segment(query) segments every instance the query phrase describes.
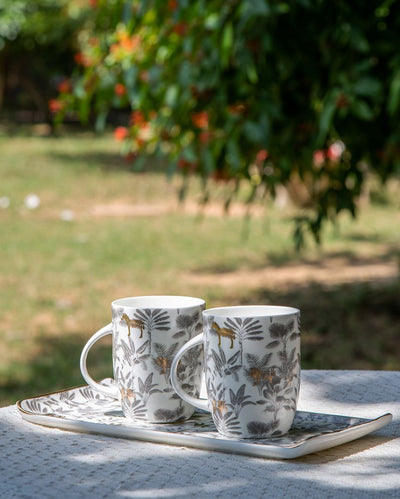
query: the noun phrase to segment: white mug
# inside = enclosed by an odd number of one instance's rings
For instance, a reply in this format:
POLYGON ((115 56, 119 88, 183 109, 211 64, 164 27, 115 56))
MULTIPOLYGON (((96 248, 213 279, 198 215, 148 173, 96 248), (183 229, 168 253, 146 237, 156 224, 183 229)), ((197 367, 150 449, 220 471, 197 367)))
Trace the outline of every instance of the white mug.
MULTIPOLYGON (((189 418, 194 410, 193 406, 184 402, 174 391, 170 382, 170 368, 174 355, 185 342, 202 330, 202 319, 201 312, 206 307, 203 299, 181 296, 144 296, 118 299, 112 302, 112 322, 95 333, 83 347, 80 363, 81 373, 88 384, 97 391, 119 399, 125 416, 131 419, 160 423, 177 421, 189 418), (86 364, 89 350, 98 340, 110 333, 113 337, 113 359, 114 383, 110 386, 104 386, 94 381, 88 372, 86 364)), ((202 367, 201 347, 185 356, 181 364, 179 374, 185 381, 185 388, 192 396, 198 396, 201 387, 202 367)))
POLYGON ((203 410, 210 411, 217 429, 224 436, 239 438, 264 438, 283 435, 288 431, 293 421, 297 405, 300 383, 300 312, 296 308, 275 306, 233 306, 235 307, 214 308, 203 311, 203 333, 192 339, 181 348, 173 360, 171 368, 171 382, 176 392, 187 402, 203 410), (197 345, 204 345, 204 364, 207 400, 201 400, 185 391, 178 375, 182 356, 197 345))

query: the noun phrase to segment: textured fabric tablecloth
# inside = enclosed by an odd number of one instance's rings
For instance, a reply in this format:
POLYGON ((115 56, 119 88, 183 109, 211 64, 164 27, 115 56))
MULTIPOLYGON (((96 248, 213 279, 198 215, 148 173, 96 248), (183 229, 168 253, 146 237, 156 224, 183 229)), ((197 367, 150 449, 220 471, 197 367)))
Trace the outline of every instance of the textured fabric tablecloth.
POLYGON ((372 434, 347 444, 294 460, 284 461, 264 459, 87 434, 81 434, 43 427, 23 421, 15 406, 0 408, 0 498, 8 498, 148 498, 185 497, 258 498, 303 497, 307 498, 370 497, 385 498, 400 497, 400 372, 374 371, 303 371, 299 410, 303 410, 370 418, 389 412, 393 413, 393 421, 387 426, 372 434))

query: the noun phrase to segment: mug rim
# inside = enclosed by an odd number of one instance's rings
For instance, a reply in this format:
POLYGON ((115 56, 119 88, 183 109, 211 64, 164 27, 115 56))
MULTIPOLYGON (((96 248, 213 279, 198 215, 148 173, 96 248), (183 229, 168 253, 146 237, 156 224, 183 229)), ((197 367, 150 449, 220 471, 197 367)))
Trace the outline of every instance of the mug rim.
POLYGON ((121 298, 114 300, 111 304, 112 308, 121 307, 129 309, 164 309, 169 310, 187 308, 205 305, 205 301, 201 298, 195 297, 175 295, 146 295, 142 296, 134 296, 121 298))
POLYGON ((227 318, 260 317, 258 318, 267 317, 282 317, 300 313, 300 309, 288 306, 272 305, 240 305, 236 306, 217 307, 204 310, 202 313, 205 317, 211 316, 223 318, 227 318))

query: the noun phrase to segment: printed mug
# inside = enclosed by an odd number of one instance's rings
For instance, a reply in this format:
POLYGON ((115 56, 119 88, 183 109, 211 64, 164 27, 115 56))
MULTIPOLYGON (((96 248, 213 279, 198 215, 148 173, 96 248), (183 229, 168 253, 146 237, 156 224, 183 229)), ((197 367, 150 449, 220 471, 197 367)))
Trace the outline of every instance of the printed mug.
MULTIPOLYGON (((81 372, 88 385, 102 393, 119 399, 125 416, 130 419, 159 423, 172 422, 189 418, 194 412, 193 406, 185 402, 174 392, 170 380, 170 367, 175 354, 186 342, 202 330, 202 312, 205 307, 204 299, 182 296, 142 296, 119 299, 111 303, 112 315, 112 322, 95 333, 83 348, 80 361, 81 372), (89 350, 98 340, 108 334, 112 334, 114 383, 110 386, 101 385, 93 380, 88 372, 86 364, 89 350)), ((198 396, 201 388, 202 372, 202 363, 201 346, 183 357, 179 367, 179 374, 185 380, 184 389, 192 396, 198 396)))
POLYGON ((230 307, 208 309, 203 312, 203 333, 193 338, 181 348, 173 360, 171 368, 171 382, 176 392, 187 402, 201 409, 211 412, 217 430, 224 436, 239 438, 264 438, 283 435, 287 433, 293 421, 297 405, 300 383, 300 313, 298 309, 278 306, 234 306, 230 307), (207 399, 201 400, 185 391, 180 374, 181 359, 193 348, 197 348, 203 344, 204 354, 204 364, 207 399))

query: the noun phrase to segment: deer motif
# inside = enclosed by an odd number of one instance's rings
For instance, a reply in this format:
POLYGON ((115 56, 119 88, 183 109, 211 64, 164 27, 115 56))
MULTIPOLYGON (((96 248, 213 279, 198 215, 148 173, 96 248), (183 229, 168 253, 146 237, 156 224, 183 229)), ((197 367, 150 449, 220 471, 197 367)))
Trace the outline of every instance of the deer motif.
POLYGON ((145 327, 145 323, 142 320, 138 319, 130 319, 126 313, 124 313, 121 318, 121 322, 124 320, 128 327, 128 336, 130 336, 131 332, 131 327, 140 329, 140 334, 139 338, 143 338, 143 331, 145 327))
POLYGON ((222 328, 215 322, 213 322, 211 326, 211 330, 217 333, 219 339, 218 346, 221 346, 221 336, 227 337, 230 338, 231 342, 230 349, 234 348, 233 347, 233 341, 235 338, 235 333, 232 329, 226 328, 222 328))

